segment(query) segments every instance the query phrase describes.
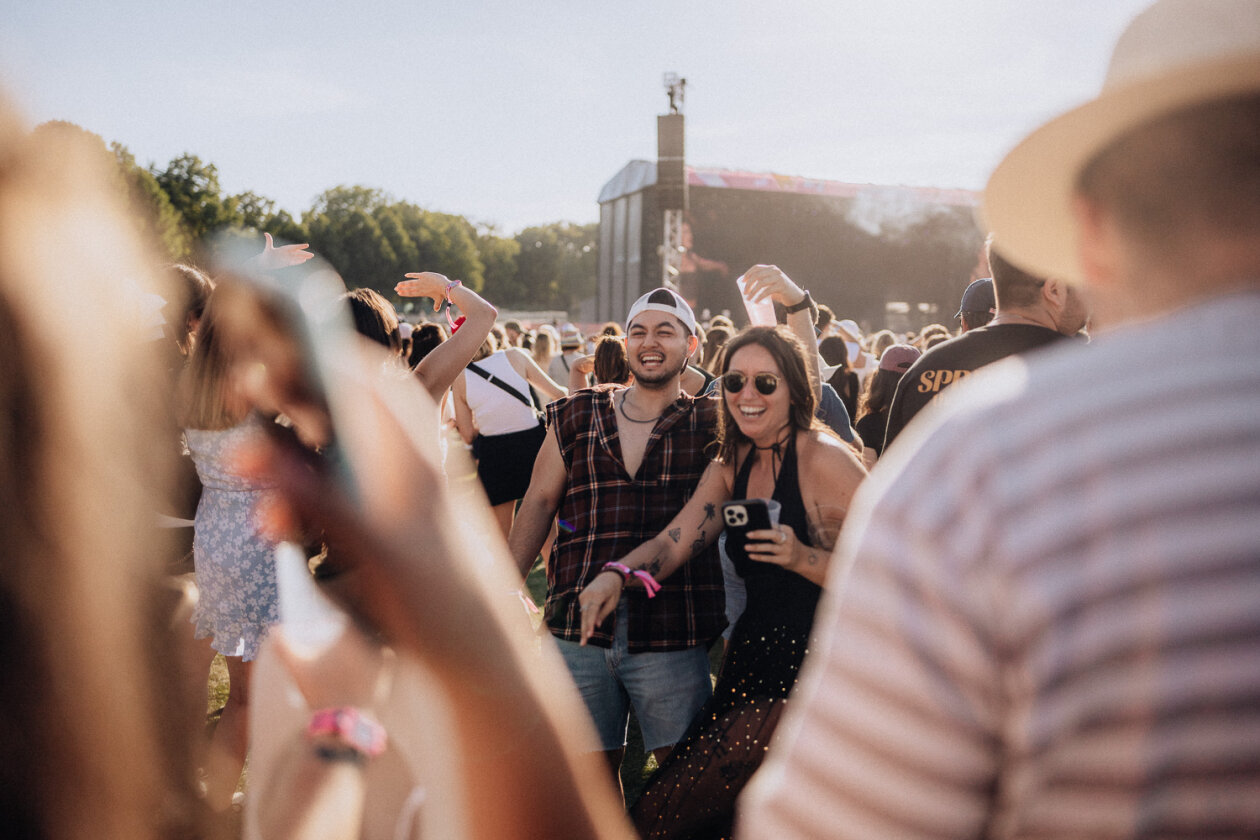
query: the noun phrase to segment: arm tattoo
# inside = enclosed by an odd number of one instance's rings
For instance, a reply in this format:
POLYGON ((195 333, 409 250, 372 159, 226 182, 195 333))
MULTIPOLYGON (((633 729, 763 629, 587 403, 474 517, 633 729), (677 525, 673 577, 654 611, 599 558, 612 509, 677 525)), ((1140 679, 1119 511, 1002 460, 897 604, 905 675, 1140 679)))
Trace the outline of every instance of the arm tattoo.
POLYGON ((674 543, 678 543, 680 539, 681 535, 681 528, 673 528, 668 531, 668 535, 674 543))
POLYGON ((691 551, 691 556, 693 557, 697 556, 704 551, 706 544, 706 532, 701 530, 699 538, 695 539, 692 544, 691 551))
POLYGON ((705 511, 705 517, 704 522, 708 522, 716 517, 716 506, 712 503, 707 503, 704 505, 705 511))
POLYGON ((647 564, 645 568, 648 573, 655 577, 661 570, 663 565, 662 560, 664 555, 658 554, 647 564))

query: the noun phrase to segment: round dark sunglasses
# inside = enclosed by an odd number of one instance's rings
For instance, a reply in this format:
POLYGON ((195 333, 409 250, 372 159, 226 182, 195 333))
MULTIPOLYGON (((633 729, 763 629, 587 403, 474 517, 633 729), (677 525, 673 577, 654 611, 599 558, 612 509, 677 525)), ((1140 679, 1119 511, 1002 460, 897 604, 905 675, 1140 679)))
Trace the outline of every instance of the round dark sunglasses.
MULTIPOLYGON (((768 396, 774 393, 778 386, 780 379, 777 375, 767 372, 760 372, 751 378, 758 392, 764 395, 768 396)), ((729 393, 739 393, 748 381, 749 377, 741 371, 729 371, 721 376, 723 390, 729 393)))

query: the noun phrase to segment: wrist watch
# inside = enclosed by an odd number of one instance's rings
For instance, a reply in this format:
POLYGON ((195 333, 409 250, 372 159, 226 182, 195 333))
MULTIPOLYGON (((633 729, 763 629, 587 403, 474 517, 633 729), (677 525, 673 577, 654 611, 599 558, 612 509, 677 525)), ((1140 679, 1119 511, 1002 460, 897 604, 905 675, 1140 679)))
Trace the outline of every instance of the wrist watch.
POLYGON ((808 290, 805 290, 803 298, 796 304, 789 306, 785 306, 785 313, 792 314, 812 307, 812 299, 808 290))

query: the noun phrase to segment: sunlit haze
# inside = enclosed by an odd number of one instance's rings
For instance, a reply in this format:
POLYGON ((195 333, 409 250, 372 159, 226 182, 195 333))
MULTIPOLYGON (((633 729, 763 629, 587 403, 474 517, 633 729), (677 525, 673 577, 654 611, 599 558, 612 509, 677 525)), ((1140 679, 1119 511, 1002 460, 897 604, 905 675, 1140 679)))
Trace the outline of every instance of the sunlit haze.
POLYGON ((304 4, 159 2, 75 3, 9 2, 0 36, 0 75, 29 123, 65 119, 127 146, 141 163, 162 166, 186 151, 216 165, 225 192, 253 190, 297 215, 323 190, 339 184, 362 184, 434 210, 461 214, 509 233, 532 223, 596 221, 599 188, 631 158, 655 158, 655 116, 668 108, 661 74, 672 70, 685 77, 688 163, 864 183, 979 188, 1006 149, 1047 117, 1089 97, 1098 89, 1113 40, 1145 0, 1062 0, 1052 3, 1000 0, 732 3, 467 2, 462 4, 309 2, 304 4))

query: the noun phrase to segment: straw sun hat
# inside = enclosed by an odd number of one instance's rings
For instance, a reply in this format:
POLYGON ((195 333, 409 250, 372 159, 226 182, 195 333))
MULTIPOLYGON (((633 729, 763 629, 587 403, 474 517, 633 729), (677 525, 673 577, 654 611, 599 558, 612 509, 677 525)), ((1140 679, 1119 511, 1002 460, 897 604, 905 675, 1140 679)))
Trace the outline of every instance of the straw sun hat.
POLYGON ((1092 158, 1129 130, 1183 107, 1260 90, 1260 0, 1160 0, 1133 20, 1118 41, 1099 97, 1045 124, 1016 146, 996 168, 984 192, 982 216, 1002 254, 1021 267, 1041 276, 1080 280, 1071 202, 1077 176, 1092 158))

